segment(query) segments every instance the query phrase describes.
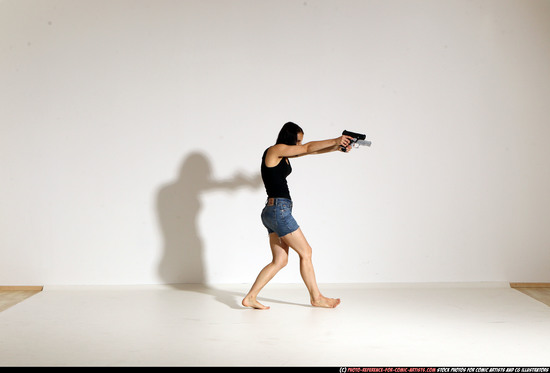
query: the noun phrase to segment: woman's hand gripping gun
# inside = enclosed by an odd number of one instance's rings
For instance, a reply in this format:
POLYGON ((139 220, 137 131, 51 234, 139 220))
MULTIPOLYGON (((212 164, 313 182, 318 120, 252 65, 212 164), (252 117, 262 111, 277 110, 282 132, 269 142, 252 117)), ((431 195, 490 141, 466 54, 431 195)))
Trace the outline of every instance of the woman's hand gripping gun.
MULTIPOLYGON (((345 130, 344 130, 342 134, 343 135, 352 137, 351 145, 354 147, 365 146, 371 146, 371 141, 367 141, 366 139, 366 135, 345 130)), ((347 152, 347 148, 343 146, 340 146, 340 150, 343 152, 347 152)))

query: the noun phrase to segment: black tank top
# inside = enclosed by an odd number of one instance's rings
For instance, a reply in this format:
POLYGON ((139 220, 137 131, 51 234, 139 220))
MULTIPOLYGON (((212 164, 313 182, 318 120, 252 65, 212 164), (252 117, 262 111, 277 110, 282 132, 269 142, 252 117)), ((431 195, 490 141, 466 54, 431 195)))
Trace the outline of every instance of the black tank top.
POLYGON ((268 198, 284 198, 291 199, 287 182, 286 177, 293 171, 289 161, 287 164, 287 158, 282 158, 278 165, 274 167, 267 167, 265 163, 266 154, 268 149, 267 148, 262 157, 261 173, 263 182, 267 192, 268 198))

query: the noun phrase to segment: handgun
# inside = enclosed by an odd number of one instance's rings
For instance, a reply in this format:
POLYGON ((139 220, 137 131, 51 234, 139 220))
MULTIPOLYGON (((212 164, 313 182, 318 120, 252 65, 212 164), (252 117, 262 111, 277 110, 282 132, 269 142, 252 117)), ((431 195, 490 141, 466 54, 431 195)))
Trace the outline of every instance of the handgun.
MULTIPOLYGON (((369 146, 371 145, 371 141, 366 140, 366 135, 345 130, 341 134, 344 135, 352 137, 351 144, 354 147, 365 146, 369 146)), ((340 150, 343 152, 347 152, 347 148, 343 146, 340 146, 340 150)))

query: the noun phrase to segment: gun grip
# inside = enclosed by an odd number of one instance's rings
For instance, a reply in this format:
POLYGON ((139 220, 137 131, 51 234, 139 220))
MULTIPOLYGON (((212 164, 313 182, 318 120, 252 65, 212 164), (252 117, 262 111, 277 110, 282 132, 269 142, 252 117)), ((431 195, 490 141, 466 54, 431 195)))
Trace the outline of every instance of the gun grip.
MULTIPOLYGON (((357 141, 356 137, 355 139, 354 137, 350 142, 348 146, 349 146, 353 147, 354 145, 357 141)), ((347 147, 346 147, 342 145, 340 145, 340 150, 343 152, 347 152, 347 147)))

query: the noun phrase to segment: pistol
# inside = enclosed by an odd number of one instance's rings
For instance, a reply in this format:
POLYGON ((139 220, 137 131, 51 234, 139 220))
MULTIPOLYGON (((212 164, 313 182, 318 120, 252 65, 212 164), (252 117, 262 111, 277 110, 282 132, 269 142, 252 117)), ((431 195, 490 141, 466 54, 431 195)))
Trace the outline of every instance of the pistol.
MULTIPOLYGON (((352 137, 351 145, 354 147, 365 146, 369 146, 371 145, 371 141, 367 141, 366 139, 366 135, 345 130, 341 134, 344 135, 352 137)), ((342 146, 340 146, 341 151, 346 152, 346 147, 342 146)))

